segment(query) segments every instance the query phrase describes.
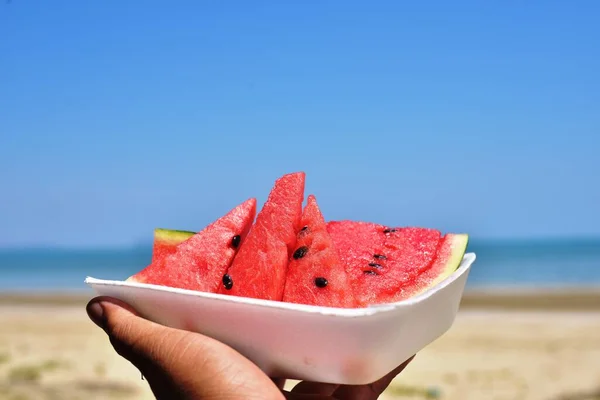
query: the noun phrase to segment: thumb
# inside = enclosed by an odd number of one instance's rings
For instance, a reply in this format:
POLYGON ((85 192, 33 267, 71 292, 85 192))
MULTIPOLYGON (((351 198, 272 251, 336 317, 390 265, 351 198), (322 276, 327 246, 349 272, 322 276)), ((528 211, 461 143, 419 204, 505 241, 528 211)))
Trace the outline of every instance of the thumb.
POLYGON ((170 363, 174 342, 184 339, 187 333, 183 331, 171 329, 140 317, 132 307, 121 301, 111 298, 99 297, 91 301, 87 307, 88 314, 93 321, 106 332, 117 353, 131 362, 140 369, 146 368, 148 363, 162 365, 170 363))
POLYGON ((167 327, 142 318, 128 305, 118 300, 105 297, 99 297, 89 302, 87 309, 90 318, 106 332, 116 352, 137 367, 147 380, 157 399, 218 399, 225 395, 228 399, 247 398, 277 398, 282 394, 270 379, 255 365, 231 348, 213 339, 199 334, 167 327), (236 393, 240 388, 244 388, 244 392, 236 393))

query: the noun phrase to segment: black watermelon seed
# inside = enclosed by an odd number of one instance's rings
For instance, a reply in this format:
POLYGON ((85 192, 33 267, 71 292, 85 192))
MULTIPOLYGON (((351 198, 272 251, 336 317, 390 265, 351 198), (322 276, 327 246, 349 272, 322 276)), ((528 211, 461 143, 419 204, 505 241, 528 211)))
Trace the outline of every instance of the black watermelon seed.
POLYGON ((299 247, 293 254, 293 258, 297 260, 305 256, 309 249, 305 246, 301 246, 303 247, 299 247))
POLYGON ((322 277, 318 277, 316 278, 315 279, 315 285, 320 288, 323 288, 327 286, 328 282, 326 278, 322 277))
POLYGON ((378 254, 374 254, 374 256, 373 257, 377 259, 384 259, 384 260, 388 258, 384 255, 378 254))
POLYGON ((239 245, 241 240, 241 236, 239 235, 234 235, 232 239, 231 244, 233 248, 237 248, 239 245))
POLYGON ((377 263, 369 263, 368 265, 371 267, 378 268, 382 268, 382 265, 381 265, 377 263))
POLYGON ((307 225, 305 226, 301 229, 301 231, 305 231, 308 230, 308 226, 307 225))
POLYGON ((372 270, 366 270, 362 272, 366 275, 378 275, 377 272, 376 272, 372 270))
POLYGON ((382 232, 385 233, 387 233, 385 234, 395 232, 398 230, 394 228, 390 228, 392 229, 386 229, 382 232))
POLYGON ((233 286, 233 281, 230 275, 226 274, 225 274, 222 279, 223 284, 225 288, 225 289, 230 290, 233 286))

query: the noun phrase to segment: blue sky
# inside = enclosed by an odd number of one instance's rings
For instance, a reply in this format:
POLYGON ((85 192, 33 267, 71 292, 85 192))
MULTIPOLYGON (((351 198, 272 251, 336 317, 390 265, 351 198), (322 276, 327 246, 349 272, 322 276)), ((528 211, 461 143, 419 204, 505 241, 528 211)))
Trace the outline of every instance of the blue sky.
POLYGON ((13 0, 0 6, 0 246, 92 246, 123 245, 150 240, 154 226, 197 230, 250 196, 263 203, 274 180, 283 173, 299 170, 307 172, 307 192, 315 194, 327 219, 369 220, 395 225, 423 225, 450 231, 468 231, 473 237, 492 238, 600 235, 600 100, 599 1, 498 2, 292 1, 159 2, 155 1, 102 2, 13 0))

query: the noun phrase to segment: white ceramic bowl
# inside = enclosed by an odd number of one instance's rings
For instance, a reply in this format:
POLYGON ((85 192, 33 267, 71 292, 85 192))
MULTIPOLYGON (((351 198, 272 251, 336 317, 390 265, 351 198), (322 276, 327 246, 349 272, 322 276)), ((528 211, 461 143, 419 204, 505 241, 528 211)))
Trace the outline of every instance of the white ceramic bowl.
POLYGON ((199 292, 131 282, 103 280, 88 277, 85 281, 97 294, 119 299, 131 305, 143 316, 155 322, 172 327, 202 333, 229 345, 254 362, 269 376, 331 383, 356 385, 370 383, 380 378, 446 332, 452 325, 458 310, 470 268, 476 257, 474 253, 467 253, 456 271, 446 279, 422 294, 399 302, 357 309, 342 309, 311 306, 199 292))

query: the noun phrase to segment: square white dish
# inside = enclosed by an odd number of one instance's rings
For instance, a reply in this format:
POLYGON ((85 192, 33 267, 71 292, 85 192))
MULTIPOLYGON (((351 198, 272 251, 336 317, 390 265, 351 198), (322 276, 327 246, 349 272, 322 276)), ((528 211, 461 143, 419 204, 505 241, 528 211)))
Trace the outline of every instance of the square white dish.
POLYGON ((475 253, 466 253, 458 269, 452 275, 422 294, 400 302, 355 309, 328 308, 199 292, 131 282, 86 278, 85 282, 99 295, 112 297, 128 303, 147 319, 168 326, 204 334, 231 346, 256 364, 269 376, 341 384, 368 384, 380 378, 446 332, 454 322, 471 266, 476 258, 475 253))

